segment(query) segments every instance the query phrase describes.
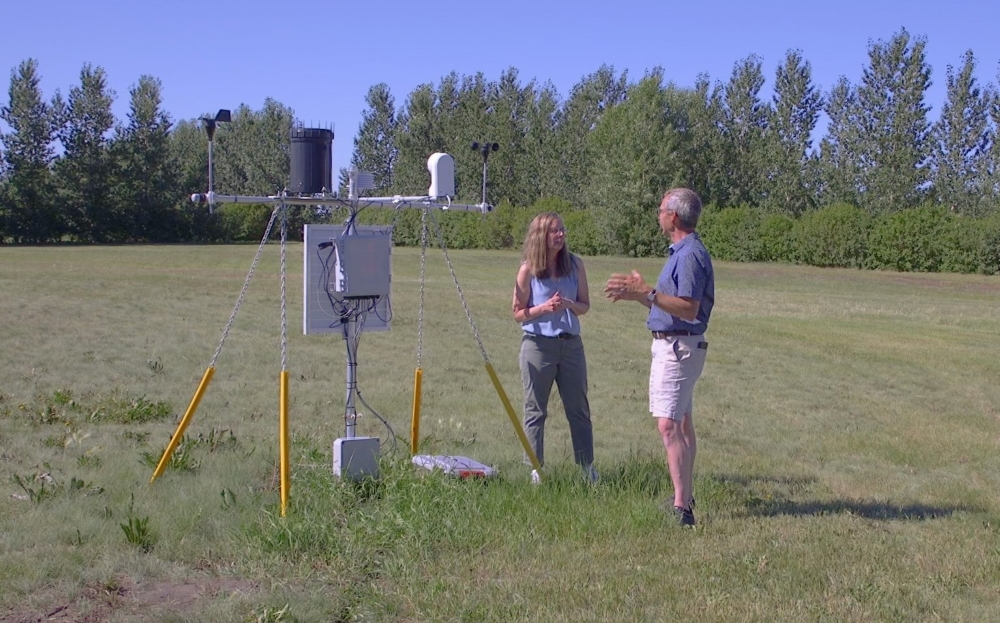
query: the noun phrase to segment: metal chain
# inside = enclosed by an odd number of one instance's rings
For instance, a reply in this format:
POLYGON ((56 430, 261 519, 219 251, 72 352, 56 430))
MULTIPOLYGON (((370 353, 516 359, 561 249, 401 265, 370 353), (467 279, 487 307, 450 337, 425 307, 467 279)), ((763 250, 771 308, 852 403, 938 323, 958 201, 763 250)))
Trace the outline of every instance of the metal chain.
POLYGON ((416 367, 420 369, 422 361, 422 338, 424 314, 425 297, 426 265, 426 254, 428 242, 428 236, 427 213, 430 208, 424 207, 421 213, 421 256, 420 279, 420 292, 418 318, 418 327, 417 360, 416 367))
POLYGON ((434 213, 430 211, 430 217, 435 229, 438 240, 455 285, 464 310, 468 321, 482 355, 486 363, 490 365, 490 361, 477 328, 472 318, 470 310, 468 306, 451 261, 447 251, 442 231, 434 213))
POLYGON ((282 214, 281 225, 280 262, 280 281, 281 337, 281 372, 287 371, 288 358, 287 351, 287 332, 286 271, 286 253, 288 222, 288 212, 286 204, 280 204, 282 214))
POLYGON ((249 286, 252 277, 259 261, 263 249, 268 239, 277 215, 280 209, 280 204, 273 211, 268 224, 242 288, 235 306, 228 321, 216 350, 209 365, 210 368, 215 368, 218 359, 220 355, 225 341, 234 323, 235 319, 249 286))

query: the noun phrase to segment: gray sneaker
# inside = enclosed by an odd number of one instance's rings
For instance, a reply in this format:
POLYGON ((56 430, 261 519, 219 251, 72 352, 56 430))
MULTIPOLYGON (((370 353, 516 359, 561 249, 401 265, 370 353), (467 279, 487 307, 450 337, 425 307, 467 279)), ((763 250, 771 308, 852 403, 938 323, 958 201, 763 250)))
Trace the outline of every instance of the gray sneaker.
POLYGON ((674 506, 673 509, 674 515, 679 525, 683 527, 691 526, 690 527, 695 526, 695 519, 692 510, 689 508, 685 509, 680 507, 674 506))
POLYGON ((591 484, 596 484, 599 479, 599 475, 598 471, 594 467, 592 463, 583 467, 583 471, 585 479, 591 484))

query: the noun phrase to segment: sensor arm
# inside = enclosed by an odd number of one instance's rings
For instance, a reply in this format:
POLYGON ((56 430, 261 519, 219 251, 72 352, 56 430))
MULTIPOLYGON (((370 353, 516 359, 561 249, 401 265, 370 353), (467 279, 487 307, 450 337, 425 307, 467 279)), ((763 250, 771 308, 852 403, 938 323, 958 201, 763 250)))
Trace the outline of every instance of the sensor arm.
POLYGON ((438 197, 419 196, 368 197, 358 200, 350 201, 331 196, 298 197, 294 196, 259 196, 225 195, 210 192, 191 194, 191 202, 198 204, 243 203, 273 205, 277 204, 292 205, 339 205, 348 207, 356 203, 362 203, 367 206, 392 207, 430 207, 448 211, 461 211, 490 213, 495 207, 489 204, 460 204, 443 201, 438 197))

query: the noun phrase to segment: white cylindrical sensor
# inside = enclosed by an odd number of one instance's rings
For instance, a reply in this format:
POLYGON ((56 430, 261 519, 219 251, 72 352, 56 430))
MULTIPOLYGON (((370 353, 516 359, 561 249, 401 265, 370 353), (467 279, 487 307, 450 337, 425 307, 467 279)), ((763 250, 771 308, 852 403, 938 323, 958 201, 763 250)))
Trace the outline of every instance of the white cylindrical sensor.
POLYGON ((453 197, 455 193, 454 161, 451 155, 439 152, 431 155, 428 160, 427 166, 431 176, 431 183, 428 191, 428 195, 433 198, 442 197, 453 197))

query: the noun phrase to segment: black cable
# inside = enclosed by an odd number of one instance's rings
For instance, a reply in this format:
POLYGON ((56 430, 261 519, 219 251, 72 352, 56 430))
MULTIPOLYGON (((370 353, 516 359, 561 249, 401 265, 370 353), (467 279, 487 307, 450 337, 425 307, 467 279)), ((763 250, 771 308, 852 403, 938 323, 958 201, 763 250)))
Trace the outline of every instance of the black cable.
MULTIPOLYGON (((330 262, 336 252, 336 248, 332 241, 329 243, 321 243, 316 252, 322 266, 319 281, 319 287, 327 296, 332 311, 339 316, 343 316, 338 311, 338 305, 340 301, 331 293, 329 288, 330 282, 331 269, 330 262), (330 245, 330 250, 325 261, 320 251, 326 245, 330 245)), ((336 323, 331 323, 330 328, 334 327, 336 323)))
MULTIPOLYGON (((347 351, 347 363, 348 371, 354 369, 353 374, 348 374, 348 377, 353 379, 353 384, 349 384, 347 387, 348 396, 352 393, 357 393, 357 367, 355 358, 352 358, 352 345, 351 340, 354 338, 348 334, 348 318, 344 317, 342 320, 342 329, 347 351)), ((347 423, 346 418, 349 415, 357 416, 356 409, 354 414, 347 413, 348 405, 345 405, 345 436, 347 423)), ((354 341, 354 351, 356 352, 358 342, 354 341)))
POLYGON ((391 321, 393 317, 393 313, 391 305, 391 298, 388 294, 375 297, 372 307, 372 312, 383 324, 388 325, 391 321), (379 305, 384 300, 385 304, 384 317, 380 310, 379 305))
MULTIPOLYGON (((331 241, 320 245, 317 249, 317 256, 322 266, 319 286, 326 295, 333 311, 339 318, 347 351, 347 364, 349 369, 353 368, 353 386, 347 388, 348 392, 353 391, 361 402, 383 425, 387 430, 394 454, 398 451, 398 447, 395 433, 388 421, 370 406, 363 398, 357 378, 357 370, 358 364, 356 355, 352 358, 352 351, 356 354, 367 314, 374 313, 380 321, 387 324, 391 319, 392 315, 388 297, 386 294, 386 317, 383 318, 378 309, 381 296, 339 299, 330 290, 331 261, 336 253, 335 243, 331 241), (352 319, 356 321, 356 328, 353 336, 348 334, 348 326, 352 319), (319 250, 327 246, 332 247, 324 260, 319 250)), ((352 212, 345 224, 345 234, 354 228, 357 214, 368 205, 352 212)), ((336 327, 338 322, 330 323, 330 328, 336 327)), ((380 442, 380 447, 386 444, 380 442)))
POLYGON ((388 421, 385 419, 366 402, 361 394, 360 387, 356 387, 356 394, 363 405, 384 425, 388 432, 392 445, 392 453, 394 454, 398 451, 398 447, 395 433, 388 421))
POLYGON ((357 216, 363 208, 360 208, 356 210, 352 208, 348 218, 344 225, 345 229, 344 231, 344 235, 354 235, 350 232, 355 229, 357 216))
MULTIPOLYGON (((353 391, 365 408, 380 421, 387 430, 392 446, 392 453, 395 454, 398 450, 398 446, 395 433, 388 421, 384 418, 366 402, 362 395, 358 379, 357 370, 358 364, 356 356, 352 360, 352 344, 347 344, 348 367, 354 367, 355 371, 352 377, 354 378, 353 391)), ((347 339, 353 340, 353 352, 356 354, 358 349, 366 315, 363 311, 357 318, 355 333, 353 336, 346 336, 347 326, 347 322, 344 323, 345 338, 345 344, 347 339)), ((387 444, 380 441, 380 447, 387 444)), ((356 302, 360 305, 360 300, 356 302)))

